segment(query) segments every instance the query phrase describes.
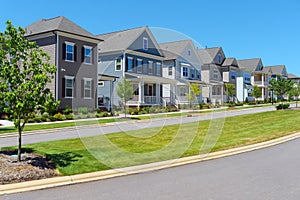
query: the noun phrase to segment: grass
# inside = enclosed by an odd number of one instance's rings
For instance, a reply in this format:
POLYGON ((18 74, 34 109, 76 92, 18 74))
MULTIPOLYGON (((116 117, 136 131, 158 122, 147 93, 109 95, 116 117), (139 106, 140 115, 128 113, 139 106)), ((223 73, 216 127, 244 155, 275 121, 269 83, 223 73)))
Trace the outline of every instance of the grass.
MULTIPOLYGON (((167 126, 163 127, 116 133, 78 139, 72 139, 24 145, 26 149, 51 158, 62 175, 69 175, 123 167, 154 162, 201 154, 252 144, 269 140, 300 131, 300 111, 294 110, 283 110, 225 118, 202 122, 167 126), (239 126, 235 126, 238 122, 239 126)), ((7 149, 14 149, 17 147, 4 148, 7 149)))
MULTIPOLYGON (((124 121, 124 119, 112 118, 103 118, 105 119, 91 120, 86 121, 68 122, 53 123, 47 124, 27 124, 24 129, 25 133, 27 131, 33 131, 50 129, 70 127, 88 125, 93 125, 107 123, 117 122, 124 121)), ((197 110, 190 112, 165 113, 151 115, 143 116, 137 116, 131 117, 131 120, 144 120, 158 118, 175 117, 182 116, 186 116, 192 114, 192 115, 204 113, 219 112, 229 110, 228 108, 223 108, 225 109, 211 110, 197 110)), ((0 134, 18 132, 16 131, 18 130, 13 127, 0 127, 0 134)), ((235 110, 240 109, 245 109, 258 107, 271 106, 267 104, 268 105, 244 106, 239 106, 234 108, 235 110)))

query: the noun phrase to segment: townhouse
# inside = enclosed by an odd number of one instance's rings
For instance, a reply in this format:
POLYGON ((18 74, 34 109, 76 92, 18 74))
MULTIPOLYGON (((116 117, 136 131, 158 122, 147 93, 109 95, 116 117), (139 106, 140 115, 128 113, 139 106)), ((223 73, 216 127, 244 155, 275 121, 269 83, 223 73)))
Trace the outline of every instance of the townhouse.
MULTIPOLYGON (((164 57, 164 55, 148 27, 141 27, 137 28, 98 35, 97 37, 104 40, 104 42, 99 43, 98 68, 99 77, 98 98, 100 102, 104 102, 103 98, 112 105, 119 106, 123 101, 110 88, 118 87, 116 83, 123 80, 124 78, 130 81, 134 90, 134 97, 128 103, 129 106, 135 106, 139 107, 143 106, 162 105, 166 105, 166 99, 163 98, 163 84, 175 85, 176 81, 168 78, 164 78, 162 74, 162 68, 164 57), (116 77, 115 82, 113 86, 111 81, 100 81, 103 74, 116 77)), ((108 107, 106 103, 100 106, 108 107)))
MULTIPOLYGON (((201 91, 204 84, 201 80, 201 68, 202 64, 197 52, 196 48, 191 40, 184 40, 178 41, 159 44, 161 48, 165 56, 163 63, 163 77, 170 78, 168 79, 176 80, 176 88, 171 88, 172 85, 164 85, 163 92, 164 98, 170 98, 170 102, 172 105, 174 96, 175 96, 175 105, 181 104, 185 104, 190 103, 187 96, 190 92, 190 88, 191 84, 197 84, 201 91)), ((198 103, 202 102, 202 96, 201 94, 196 97, 198 101, 192 103, 198 103)))
POLYGON ((221 67, 225 59, 225 55, 221 47, 215 47, 213 48, 198 49, 197 51, 198 55, 202 63, 201 72, 202 81, 206 84, 202 87, 202 94, 204 101, 204 102, 209 103, 217 104, 218 103, 223 104, 226 97, 224 91, 224 86, 223 79, 221 71, 221 67))
POLYGON ((269 98, 269 89, 268 89, 270 78, 271 80, 271 75, 268 69, 264 71, 264 67, 261 59, 259 58, 252 58, 254 59, 249 59, 239 60, 237 61, 240 68, 250 73, 251 73, 251 85, 253 86, 257 86, 261 89, 262 93, 262 96, 256 100, 264 100, 269 98))
POLYGON ((232 57, 226 58, 223 49, 219 47, 197 49, 191 40, 184 40, 158 44, 151 31, 148 27, 142 27, 102 34, 96 36, 63 16, 40 20, 26 27, 26 37, 31 41, 35 41, 41 48, 49 54, 51 58, 50 62, 58 67, 54 78, 48 86, 57 100, 61 101, 60 108, 68 106, 73 108, 84 107, 93 108, 102 107, 109 110, 114 106, 118 106, 123 102, 117 95, 115 90, 119 81, 126 79, 131 81, 135 96, 128 102, 129 106, 139 106, 165 105, 170 104, 175 105, 188 103, 187 95, 190 91, 190 84, 198 84, 201 89, 201 93, 197 98, 197 102, 214 103, 223 103, 229 101, 225 85, 232 84, 236 90, 235 100, 242 101, 251 98, 251 92, 254 85, 262 89, 262 95, 258 100, 268 99, 272 92, 268 89, 270 79, 279 77, 299 81, 298 77, 294 75, 288 75, 285 65, 269 66, 264 67, 261 58, 238 60, 232 57))
POLYGON ((55 97, 55 99, 60 101, 60 107, 64 108, 67 106, 74 108, 83 107, 87 107, 93 109, 96 107, 97 87, 97 47, 99 42, 103 41, 71 21, 64 17, 60 16, 52 19, 42 19, 30 25, 25 28, 26 32, 25 36, 31 41, 35 41, 44 51, 48 53, 51 58, 50 63, 57 66, 57 71, 53 80, 48 86, 55 97))

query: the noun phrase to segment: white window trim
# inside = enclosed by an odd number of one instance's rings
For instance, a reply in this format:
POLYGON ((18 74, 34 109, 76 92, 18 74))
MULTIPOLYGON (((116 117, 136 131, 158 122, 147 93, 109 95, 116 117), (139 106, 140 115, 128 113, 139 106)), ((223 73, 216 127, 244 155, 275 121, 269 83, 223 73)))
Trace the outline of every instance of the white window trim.
POLYGON ((148 38, 147 37, 143 37, 143 45, 142 43, 143 47, 143 50, 148 50, 149 43, 148 42, 148 38), (147 44, 145 49, 144 46, 144 42, 147 41, 147 43, 145 44, 147 44))
POLYGON ((84 55, 84 63, 90 65, 92 65, 93 52, 93 48, 90 46, 85 45, 83 46, 84 48, 84 53, 83 51, 84 55), (85 55, 85 49, 90 49, 91 51, 91 55, 88 57, 90 57, 90 61, 92 62, 85 62, 86 53, 85 55))
MULTIPOLYGON (((75 77, 73 76, 65 76, 67 75, 64 76, 65 80, 65 89, 64 87, 65 93, 65 97, 63 98, 69 99, 73 99, 74 97, 74 81, 75 77), (72 91, 72 97, 68 97, 66 96, 67 92, 67 86, 66 81, 67 83, 67 79, 72 79, 73 80, 72 91)), ((70 88, 68 88, 68 89, 72 89, 70 88)))
POLYGON ((66 41, 65 42, 66 46, 65 53, 65 61, 68 62, 75 62, 75 54, 74 56, 75 52, 75 43, 70 42, 66 41), (73 46, 73 60, 68 60, 67 57, 67 45, 69 45, 73 46))
POLYGON ((131 70, 129 70, 128 62, 127 65, 127 71, 129 72, 133 72, 134 62, 133 64, 134 60, 133 57, 127 57, 128 60, 132 60, 132 63, 131 70))
POLYGON ((105 86, 105 82, 103 81, 98 81, 98 87, 104 87, 105 86))
POLYGON ((168 66, 168 76, 173 76, 173 66, 168 66), (171 71, 171 75, 170 73, 171 71))
POLYGON ((83 87, 84 94, 83 96, 84 98, 85 99, 92 99, 92 80, 94 79, 90 78, 83 78, 84 82, 84 87, 83 85, 84 89, 83 87), (86 81, 90 81, 91 82, 90 85, 90 89, 89 87, 90 93, 90 97, 86 97, 86 93, 85 89, 86 91, 85 84, 86 81))
POLYGON ((140 66, 137 64, 137 67, 136 65, 137 69, 137 73, 142 73, 143 71, 143 59, 137 58, 137 63, 140 61, 141 61, 142 65, 140 66), (140 68, 140 72, 139 70, 140 68))
POLYGON ((122 71, 122 59, 121 58, 117 58, 115 61, 115 71, 122 71), (120 70, 117 69, 117 61, 120 60, 120 70))
POLYGON ((148 61, 148 74, 149 74, 153 74, 153 61, 148 61), (151 73, 150 72, 150 63, 152 67, 152 69, 151 73))

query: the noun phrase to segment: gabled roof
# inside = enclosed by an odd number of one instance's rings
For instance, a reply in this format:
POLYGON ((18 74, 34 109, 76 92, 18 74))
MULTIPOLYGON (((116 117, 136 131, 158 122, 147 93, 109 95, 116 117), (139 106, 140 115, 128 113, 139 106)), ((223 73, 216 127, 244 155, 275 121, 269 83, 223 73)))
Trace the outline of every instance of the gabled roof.
POLYGON ((222 66, 237 66, 238 68, 238 64, 236 59, 234 58, 225 58, 224 62, 223 62, 222 66))
POLYGON ((266 66, 263 68, 271 69, 272 73, 273 74, 278 75, 282 75, 282 71, 286 71, 286 69, 285 65, 278 65, 274 66, 266 66))
POLYGON ((288 75, 288 79, 300 79, 300 77, 294 74, 289 73, 288 75))
POLYGON ((164 43, 159 44, 160 48, 162 49, 167 60, 170 59, 176 59, 179 57, 184 55, 186 48, 189 44, 194 48, 190 50, 196 51, 195 50, 194 45, 192 41, 190 40, 179 40, 181 41, 176 41, 172 42, 164 43))
POLYGON ((123 51, 124 51, 129 48, 138 37, 145 31, 147 32, 154 44, 158 51, 163 55, 164 54, 160 51, 159 46, 156 41, 150 30, 147 26, 143 26, 145 27, 140 27, 131 29, 118 31, 104 34, 97 35, 97 37, 104 40, 105 41, 99 44, 100 50, 102 52, 123 51))
POLYGON ((68 19, 62 16, 59 16, 54 18, 48 19, 42 19, 30 25, 25 28, 26 32, 25 36, 29 36, 34 35, 45 33, 53 31, 60 31, 68 33, 82 36, 94 39, 101 40, 95 36, 91 33, 81 27, 68 19))
POLYGON ((256 71, 257 66, 260 64, 261 60, 260 58, 254 58, 252 59, 247 59, 241 60, 237 60, 238 64, 240 68, 245 68, 252 72, 256 71))
POLYGON ((220 50, 222 50, 222 48, 220 47, 215 47, 211 48, 199 49, 197 51, 199 56, 201 60, 204 64, 209 64, 213 63, 214 58, 215 58, 220 50))

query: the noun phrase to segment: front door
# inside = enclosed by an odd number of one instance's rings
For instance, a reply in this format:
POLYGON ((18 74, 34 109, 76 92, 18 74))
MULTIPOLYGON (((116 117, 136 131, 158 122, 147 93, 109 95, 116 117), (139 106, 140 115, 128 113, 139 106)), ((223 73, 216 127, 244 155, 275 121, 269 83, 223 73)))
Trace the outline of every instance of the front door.
POLYGON ((150 85, 149 83, 148 88, 148 94, 149 96, 153 96, 153 85, 152 84, 150 85))

